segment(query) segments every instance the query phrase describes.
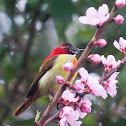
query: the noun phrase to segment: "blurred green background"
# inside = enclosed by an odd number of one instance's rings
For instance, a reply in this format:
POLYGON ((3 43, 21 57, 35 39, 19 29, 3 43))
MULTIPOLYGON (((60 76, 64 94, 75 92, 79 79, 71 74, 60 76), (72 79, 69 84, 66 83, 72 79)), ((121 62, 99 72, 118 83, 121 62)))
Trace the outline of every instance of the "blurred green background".
MULTIPOLYGON (((79 24, 78 17, 85 14, 86 9, 91 6, 94 6, 97 10, 102 4, 107 3, 110 10, 114 4, 114 0, 0 0, 0 126, 30 126, 34 125, 34 119, 37 109, 43 113, 45 109, 48 104, 49 100, 48 98, 43 98, 37 101, 22 114, 19 118, 15 118, 12 114, 19 105, 24 101, 26 93, 28 89, 34 78, 38 72, 39 68, 43 61, 50 53, 52 49, 53 49, 62 43, 68 42, 79 48, 84 48, 90 40, 95 32, 96 28, 90 26, 79 24)), ((120 73, 118 78, 119 82, 118 87, 118 94, 113 98, 108 96, 107 100, 102 99, 99 97, 90 96, 93 103, 92 109, 92 113, 87 115, 83 120, 82 126, 126 126, 126 66, 125 64, 119 68, 120 73)), ((104 32, 101 37, 107 40, 108 45, 103 48, 94 48, 91 52, 106 56, 112 54, 118 59, 122 59, 123 55, 116 49, 114 48, 113 43, 114 39, 118 41, 121 35, 126 40, 126 21, 120 25, 116 25, 114 22, 110 24, 104 32)), ((95 72, 101 76, 104 69, 102 64, 94 64, 90 62, 86 61, 83 65, 89 72, 95 72)), ((126 6, 117 11, 126 19, 126 6)), ((52 126, 58 125, 57 124, 56 120, 49 125, 52 126)), ((58 111, 55 109, 52 114, 58 111)), ((80 54, 76 57, 78 58, 80 54)))

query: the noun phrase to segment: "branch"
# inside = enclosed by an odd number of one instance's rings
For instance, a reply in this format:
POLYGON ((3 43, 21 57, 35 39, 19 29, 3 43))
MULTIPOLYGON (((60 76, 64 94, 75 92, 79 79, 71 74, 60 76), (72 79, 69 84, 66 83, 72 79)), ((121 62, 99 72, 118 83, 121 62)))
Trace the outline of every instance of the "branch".
POLYGON ((25 48, 24 55, 23 64, 23 68, 26 68, 27 66, 28 58, 30 51, 32 45, 34 40, 35 34, 35 24, 38 17, 40 13, 40 11, 41 3, 45 0, 38 0, 38 1, 35 8, 33 15, 33 17, 31 23, 29 27, 29 37, 25 48))
MULTIPOLYGON (((97 29, 93 37, 89 43, 80 57, 78 61, 71 71, 69 73, 65 81, 67 82, 71 80, 75 72, 81 67, 83 63, 86 59, 90 52, 93 47, 93 43, 99 38, 104 30, 108 24, 112 22, 113 18, 117 12, 118 10, 118 9, 114 4, 114 6, 111 12, 110 11, 110 16, 109 18, 101 27, 97 29)), ((49 104, 45 112, 38 123, 38 125, 36 126, 43 126, 43 125, 48 117, 49 117, 50 114, 57 103, 58 102, 58 98, 61 97, 62 94, 66 88, 65 84, 64 86, 63 84, 58 91, 53 99, 51 104, 49 104)))

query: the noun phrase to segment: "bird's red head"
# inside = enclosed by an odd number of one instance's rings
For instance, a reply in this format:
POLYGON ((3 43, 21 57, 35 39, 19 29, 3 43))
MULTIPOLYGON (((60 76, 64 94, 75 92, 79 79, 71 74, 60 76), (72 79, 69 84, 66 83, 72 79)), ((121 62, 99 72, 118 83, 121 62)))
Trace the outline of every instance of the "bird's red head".
POLYGON ((76 48, 70 44, 68 43, 64 43, 62 44, 53 50, 50 55, 54 55, 65 54, 73 54, 71 55, 76 54, 78 53, 78 48, 76 48))
POLYGON ((76 54, 81 51, 83 50, 81 49, 75 48, 75 47, 68 43, 64 43, 62 44, 56 48, 54 49, 53 50, 49 56, 44 60, 44 63, 50 58, 57 55, 64 54, 73 54, 71 55, 76 54))

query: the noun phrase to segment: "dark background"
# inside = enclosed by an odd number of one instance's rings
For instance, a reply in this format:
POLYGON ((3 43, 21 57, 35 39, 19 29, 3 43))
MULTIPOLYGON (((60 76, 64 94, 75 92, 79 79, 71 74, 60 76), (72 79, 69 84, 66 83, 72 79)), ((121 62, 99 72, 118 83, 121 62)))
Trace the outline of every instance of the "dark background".
MULTIPOLYGON (((49 100, 48 98, 43 98, 35 102, 31 107, 18 118, 15 118, 12 114, 15 110, 23 101, 25 97, 27 91, 34 78, 38 72, 40 66, 45 58, 50 54, 51 50, 59 45, 64 42, 68 42, 79 48, 84 48, 90 40, 95 32, 96 28, 90 26, 79 24, 78 17, 85 14, 86 9, 91 6, 94 6, 96 9, 104 3, 108 4, 110 11, 114 4, 114 0, 48 0, 0 0, 0 126, 30 126, 34 125, 34 118, 37 110, 44 112, 45 109, 48 104, 49 100)), ((83 120, 82 126, 126 126, 126 66, 125 64, 117 70, 121 72, 118 77, 119 82, 118 87, 118 94, 113 98, 109 96, 106 101, 99 97, 95 97, 91 96, 93 104, 92 109, 92 113, 87 115, 83 120)), ((114 55, 118 59, 122 59, 123 55, 113 46, 113 41, 116 40, 118 41, 121 35, 126 40, 126 20, 122 25, 116 25, 114 22, 110 24, 104 32, 101 37, 107 40, 108 45, 103 48, 94 48, 91 53, 98 53, 106 56, 110 54, 114 55)), ((93 72, 102 75, 104 69, 102 64, 94 64, 90 62, 86 61, 83 65, 89 72, 93 72)), ((126 19, 126 5, 117 12, 125 17, 123 18, 126 19)), ((56 121, 52 123, 51 122, 50 126, 54 126, 58 123, 56 121)), ((78 58, 80 54, 76 57, 78 58)), ((54 110, 53 114, 54 112, 58 110, 54 110)))

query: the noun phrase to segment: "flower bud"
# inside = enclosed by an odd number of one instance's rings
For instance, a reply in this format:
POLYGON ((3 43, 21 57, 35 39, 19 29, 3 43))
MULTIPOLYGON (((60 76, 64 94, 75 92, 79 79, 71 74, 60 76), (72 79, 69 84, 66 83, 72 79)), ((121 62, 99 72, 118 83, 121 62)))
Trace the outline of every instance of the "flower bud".
POLYGON ((100 47, 104 47, 107 43, 108 42, 104 39, 98 39, 95 44, 96 44, 96 46, 100 47))
POLYGON ((115 5, 119 8, 123 7, 126 3, 126 0, 116 0, 115 5))
POLYGON ((88 56, 88 60, 93 62, 96 63, 96 64, 101 62, 101 56, 98 54, 93 54, 88 56))
POLYGON ((90 113, 91 111, 91 107, 87 104, 86 103, 82 103, 80 107, 80 110, 85 113, 90 113))
POLYGON ((72 90, 76 91, 80 91, 82 88, 77 84, 72 84, 71 87, 72 90))
POLYGON ((72 63, 68 62, 64 64, 63 67, 64 71, 70 71, 72 69, 73 65, 72 63))
POLYGON ((118 25, 123 23, 124 19, 122 15, 117 15, 114 19, 115 23, 118 24, 118 25))
POLYGON ((63 84, 64 83, 64 79, 61 75, 57 75, 56 77, 56 81, 60 84, 63 84))

